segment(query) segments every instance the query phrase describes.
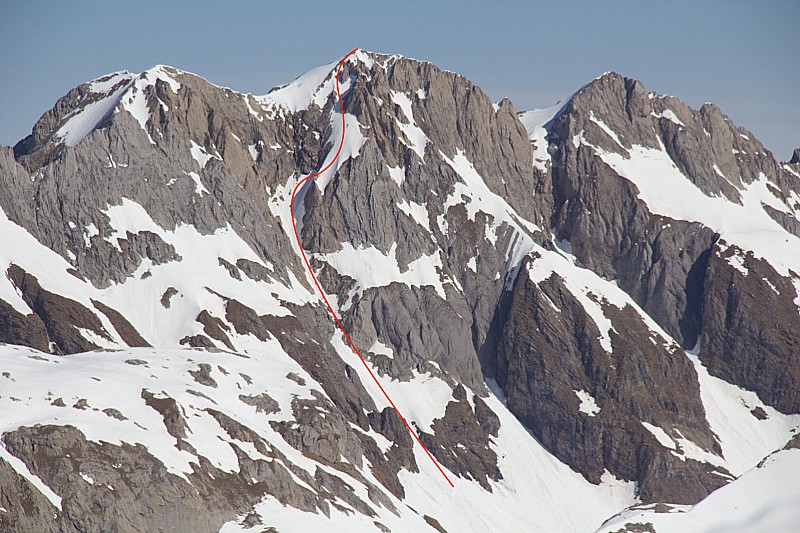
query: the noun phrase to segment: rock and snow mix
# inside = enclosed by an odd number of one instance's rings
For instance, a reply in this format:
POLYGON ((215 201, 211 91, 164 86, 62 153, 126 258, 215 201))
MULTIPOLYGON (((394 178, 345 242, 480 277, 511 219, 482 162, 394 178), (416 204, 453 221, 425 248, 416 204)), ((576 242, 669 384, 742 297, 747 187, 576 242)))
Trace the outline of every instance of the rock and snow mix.
MULTIPOLYGON (((348 241, 348 223, 336 228, 338 250, 308 253, 325 287, 346 287, 330 297, 334 306, 357 331, 366 365, 326 320, 327 313, 303 268, 289 214, 289 196, 308 165, 304 142, 319 141, 316 170, 329 165, 340 147, 342 124, 335 98, 335 64, 331 62, 262 97, 228 92, 244 118, 227 130, 243 158, 206 131, 181 140, 183 168, 165 187, 190 179, 189 190, 216 215, 235 188, 258 182, 249 192, 269 217, 265 225, 247 216, 211 228, 173 217, 168 228, 134 196, 119 195, 64 225, 77 236, 61 255, 45 246, 0 207, 0 268, 7 273, 13 264, 32 276, 44 292, 81 305, 100 325, 99 330, 73 324, 78 336, 99 349, 60 356, 21 346, 0 345, 0 435, 35 426, 75 427, 92 443, 139 445, 174 477, 192 483, 197 471, 248 476, 246 460, 283 463, 292 482, 332 505, 316 513, 286 505, 280 494, 265 493, 244 513, 221 526, 223 532, 277 530, 398 531, 440 527, 448 531, 616 531, 630 523, 665 531, 707 530, 707 524, 782 528, 799 518, 791 504, 800 494, 787 473, 800 473, 797 450, 780 450, 800 429, 800 415, 784 415, 750 391, 713 376, 695 351, 685 353, 634 297, 588 267, 572 252, 585 245, 543 230, 495 190, 505 177, 492 175, 473 147, 447 141, 423 115, 444 94, 432 82, 402 87, 387 82, 380 97, 366 98, 398 133, 398 153, 373 161, 382 149, 375 131, 378 121, 361 110, 345 116, 345 135, 338 161, 298 194, 296 213, 301 236, 309 197, 336 202, 336 180, 349 179, 352 167, 363 164, 387 185, 400 236, 385 248, 348 241), (500 311, 472 317, 487 292, 493 302, 513 295, 520 275, 536 286, 557 278, 577 304, 570 310, 542 295, 557 317, 577 313, 584 337, 589 329, 613 368, 627 355, 615 352, 621 313, 644 325, 642 342, 668 349, 696 372, 703 415, 720 450, 704 449, 664 418, 636 420, 670 461, 699 464, 731 482, 694 506, 669 506, 669 511, 643 504, 638 483, 618 479, 605 468, 593 483, 558 459, 521 420, 497 381, 481 374, 470 388, 455 377, 470 374, 470 365, 448 365, 433 354, 433 341, 454 353, 462 336, 480 344, 500 311), (418 445, 403 459, 402 439, 390 440, 391 420, 380 419, 391 405, 369 373, 380 375, 382 385, 412 427, 428 436, 445 422, 466 433, 466 421, 447 418, 461 402, 477 413, 480 397, 500 427, 483 429, 501 475, 480 485, 474 461, 458 473, 459 449, 478 457, 483 450, 466 450, 463 443, 434 450, 456 487, 449 488, 418 445), (440 314, 460 318, 472 331, 447 332, 418 346, 409 339, 428 324, 410 326, 405 340, 377 326, 397 316, 377 305, 366 311, 359 304, 382 292, 392 301, 424 293, 437 303, 440 314), (88 254, 103 254, 131 268, 121 279, 95 284, 80 276, 88 254), (363 462, 308 444, 320 438, 347 439, 367 450, 363 462), (437 183, 422 183, 418 167, 429 165, 453 180, 445 195, 437 183), (150 259, 130 246, 138 238, 170 250, 163 260, 150 259), (344 420, 346 428, 308 424, 300 405, 312 405, 316 420, 344 420), (323 383, 321 367, 343 368, 341 382, 323 383), (276 163, 278 178, 264 179, 273 158, 286 156, 296 166, 276 163), (126 323, 150 347, 129 349, 126 323), (334 387, 350 387, 364 398, 336 399, 334 387), (293 118, 328 109, 313 127, 293 118), (174 420, 157 409, 158 402, 175 402, 174 420), (285 122, 285 129, 267 138, 263 129, 285 122), (324 345, 326 358, 302 359, 324 345), (777 499, 768 495, 774 486, 784 490, 777 499), (246 430, 233 431, 223 415, 246 430), (341 414, 349 400, 352 420, 341 414), (271 455, 256 443, 269 443, 271 455)), ((532 159, 519 163, 552 178, 554 153, 561 149, 589 150, 621 179, 634 185, 637 196, 653 214, 702 224, 720 235, 719 254, 735 247, 725 264, 747 277, 750 251, 799 287, 800 240, 777 221, 774 211, 797 220, 800 204, 794 190, 782 197, 766 174, 737 188, 740 203, 706 194, 680 170, 662 143, 656 148, 642 146, 596 109, 585 113, 586 130, 564 140, 550 134, 568 104, 519 115, 532 146, 532 159)), ((169 119, 173 110, 156 96, 156 85, 179 96, 200 79, 161 65, 137 76, 123 71, 96 80, 58 125, 53 141, 75 150, 107 119, 130 113, 155 147, 164 140, 152 134, 156 108, 169 119)), ((573 384, 560 399, 588 429, 615 410, 595 387, 573 384)), ((358 77, 391 79, 393 69, 405 59, 359 52, 350 58, 342 94, 365 90, 358 77)), ((0 459, 60 513, 71 508, 73 492, 60 494, 0 440, 0 459)), ((8 274, 0 277, 0 302, 22 318, 39 316, 43 303, 8 274)), ((692 128, 684 113, 667 108, 644 114, 670 128, 692 128)), ((105 490, 94 472, 79 468, 73 477, 88 490, 105 490)), ((105 150, 100 158, 107 171, 135 171, 137 159, 121 165, 105 150)), ((716 178, 729 181, 719 164, 712 164, 716 178)), ((783 286, 764 277, 777 296, 783 286)), ((486 101, 492 117, 502 111, 486 101)))

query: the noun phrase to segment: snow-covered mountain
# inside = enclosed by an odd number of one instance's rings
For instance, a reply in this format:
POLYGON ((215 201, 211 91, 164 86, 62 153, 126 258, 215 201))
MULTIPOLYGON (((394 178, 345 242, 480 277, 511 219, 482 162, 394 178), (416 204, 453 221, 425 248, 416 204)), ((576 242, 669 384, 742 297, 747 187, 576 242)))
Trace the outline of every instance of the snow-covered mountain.
POLYGON ((296 183, 334 160, 342 131, 332 62, 262 96, 238 93, 172 67, 110 74, 67 92, 15 148, 0 148, 0 268, 0 527, 12 531, 692 531, 739 528, 782 530, 800 519, 794 502, 800 492, 800 157, 779 164, 760 143, 710 104, 694 111, 676 99, 649 93, 636 81, 608 72, 551 109, 518 113, 508 99, 496 104, 468 80, 424 62, 360 51, 345 62, 340 79, 347 127, 340 157, 328 171, 302 188, 297 212, 300 235, 318 278, 366 362, 456 487, 451 488, 413 438, 332 321, 294 241, 289 201, 296 183))

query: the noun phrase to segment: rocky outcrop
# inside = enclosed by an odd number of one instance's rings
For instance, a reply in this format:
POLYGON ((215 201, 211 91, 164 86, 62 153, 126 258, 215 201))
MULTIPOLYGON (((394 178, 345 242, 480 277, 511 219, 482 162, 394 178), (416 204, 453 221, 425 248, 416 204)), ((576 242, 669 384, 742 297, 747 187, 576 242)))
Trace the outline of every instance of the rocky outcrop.
POLYGON ((620 309, 611 304, 597 301, 613 328, 609 331, 611 350, 604 348, 599 340, 601 334, 594 320, 556 272, 540 283, 533 283, 527 273, 528 264, 538 261, 526 259, 505 305, 506 311, 498 336, 496 359, 489 370, 506 392, 509 409, 525 423, 550 452, 597 484, 606 470, 619 478, 637 481, 642 501, 669 501, 675 503, 695 503, 726 481, 708 470, 708 466, 673 456, 663 447, 643 423, 662 428, 677 438, 680 434, 713 453, 722 453, 707 423, 694 369, 681 350, 657 335, 631 306, 620 309), (680 476, 664 475, 670 469, 680 470, 680 476))
POLYGON ((109 333, 105 330, 95 314, 79 303, 43 289, 36 278, 16 265, 11 265, 7 273, 9 278, 21 293, 24 300, 41 321, 47 331, 48 339, 55 344, 54 350, 63 353, 73 353, 95 349, 96 345, 81 334, 81 329, 87 330, 100 337, 112 341, 109 333))
POLYGON ((17 345, 29 346, 46 353, 50 351, 49 340, 47 329, 39 316, 33 313, 26 315, 19 312, 10 305, 4 301, 0 301, 0 331, 2 335, 0 342, 17 345))
POLYGON ((295 421, 291 423, 274 423, 273 426, 289 444, 313 458, 321 460, 326 464, 334 464, 345 461, 358 467, 362 466, 363 456, 363 451, 356 433, 349 427, 346 419, 328 402, 318 393, 314 401, 296 399, 291 403, 295 421))
POLYGON ((503 477, 497 463, 497 454, 490 447, 492 437, 496 437, 500 428, 499 420, 478 395, 474 397, 474 408, 470 405, 463 386, 459 385, 454 390, 453 396, 455 400, 448 403, 443 417, 435 420, 432 425, 432 434, 422 432, 421 439, 426 446, 448 470, 461 476, 476 480, 485 490, 492 491, 489 480, 498 481, 503 477))
POLYGON ((798 296, 796 286, 785 278, 775 275, 774 269, 766 262, 733 246, 718 242, 710 255, 707 268, 703 305, 704 326, 700 344, 700 356, 711 372, 730 382, 741 384, 744 388, 757 392, 762 401, 786 413, 800 413, 800 348, 797 341, 797 333, 800 329, 800 319, 795 302, 798 296))
POLYGON ((315 324, 329 335, 331 326, 327 321, 327 310, 318 309, 298 308, 294 316, 278 317, 265 315, 260 317, 254 311, 234 299, 226 304, 226 319, 239 334, 252 334, 263 340, 276 337, 284 350, 320 383, 335 405, 344 412, 348 419, 354 422, 363 429, 369 428, 368 413, 376 409, 374 403, 351 367, 339 358, 334 356, 334 351, 329 341, 316 340, 317 331, 310 331, 302 324, 315 324))
MULTIPOLYGON (((3 434, 4 444, 8 451, 23 460, 62 500, 60 509, 56 509, 36 490, 28 501, 19 496, 31 487, 17 478, 14 482, 20 485, 21 491, 7 495, 7 511, 0 515, 1 523, 12 530, 54 532, 129 530, 176 531, 217 531, 225 521, 236 515, 236 504, 243 505, 253 498, 252 489, 238 486, 236 491, 229 490, 238 484, 233 476, 215 481, 207 478, 203 496, 187 480, 168 473, 160 462, 153 459, 142 446, 99 444, 87 442, 80 432, 70 427, 38 426, 3 434), (228 490, 219 491, 225 484, 228 490)), ((3 473, 14 479, 5 462, 0 462, 3 473)), ((4 491, 11 486, 3 483, 4 491)))
POLYGON ((382 411, 370 413, 369 418, 371 428, 388 439, 392 444, 384 454, 379 450, 373 439, 362 438, 365 454, 370 461, 379 465, 375 472, 377 479, 393 494, 400 498, 404 497, 405 491, 397 476, 398 472, 403 469, 413 473, 419 472, 413 451, 414 440, 395 410, 388 407, 382 411))
POLYGON ((92 300, 93 306, 105 315, 126 344, 131 347, 149 347, 150 345, 127 320, 117 311, 99 301, 92 300))

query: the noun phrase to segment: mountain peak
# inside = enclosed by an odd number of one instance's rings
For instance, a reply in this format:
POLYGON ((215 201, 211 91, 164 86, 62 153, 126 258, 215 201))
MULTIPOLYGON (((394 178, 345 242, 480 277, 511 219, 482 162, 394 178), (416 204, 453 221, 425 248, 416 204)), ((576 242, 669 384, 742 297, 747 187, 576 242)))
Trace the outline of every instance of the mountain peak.
POLYGON ((615 71, 607 71, 596 77, 593 81, 613 80, 626 79, 623 75, 620 74, 615 71))
POLYGON ((346 61, 339 80, 345 116, 341 121, 333 61, 261 96, 238 93, 167 65, 107 74, 72 90, 41 118, 14 154, 0 149, 0 356, 4 362, 0 403, 0 485, 7 488, 0 513, 0 529, 20 531, 151 530, 327 530, 466 531, 507 530, 594 531, 605 519, 698 502, 719 486, 742 487, 739 477, 786 444, 800 426, 800 355, 797 351, 800 230, 796 166, 776 164, 754 137, 708 106, 696 112, 675 98, 648 94, 640 82, 609 71, 548 109, 517 113, 508 99, 497 104, 466 78, 409 58, 359 51, 346 61), (408 425, 456 484, 457 499, 413 442, 408 425), (352 344, 336 331, 322 296, 345 326, 352 344), (565 513, 565 502, 579 505, 585 512, 565 513))

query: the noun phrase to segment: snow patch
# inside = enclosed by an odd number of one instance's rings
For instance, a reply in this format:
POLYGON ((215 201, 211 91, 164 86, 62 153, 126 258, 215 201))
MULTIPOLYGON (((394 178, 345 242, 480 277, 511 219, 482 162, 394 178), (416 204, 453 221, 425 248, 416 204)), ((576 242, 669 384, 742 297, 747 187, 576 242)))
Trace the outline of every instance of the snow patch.
POLYGON ((531 110, 520 114, 519 118, 525 128, 529 138, 534 146, 533 157, 533 166, 542 171, 547 171, 547 164, 550 160, 548 149, 549 144, 546 138, 548 133, 548 127, 552 120, 557 117, 566 104, 562 100, 549 108, 531 110))
POLYGON ((530 280, 535 283, 540 283, 555 274, 561 278, 564 284, 582 306, 598 327, 600 334, 599 340, 603 348, 611 354, 612 348, 610 333, 614 331, 613 324, 603 313, 603 305, 612 305, 620 309, 630 306, 636 311, 643 322, 664 347, 669 348, 674 347, 674 340, 614 282, 603 280, 590 270, 575 266, 575 258, 563 250, 550 251, 537 246, 529 256, 532 260, 528 263, 527 272, 530 280))
MULTIPOLYGON (((555 236, 553 238, 553 242, 557 249, 561 250, 569 258, 575 258, 572 254, 571 246, 571 242, 567 239, 556 239, 555 236)), ((550 233, 554 235, 555 234, 552 232, 550 233)))
MULTIPOLYGON (((106 87, 112 81, 121 85, 113 93, 76 109, 67 117, 67 121, 57 130, 56 136, 62 139, 67 146, 74 147, 94 130, 114 109, 119 102, 121 97, 129 87, 129 76, 114 76, 105 82, 97 83, 98 88, 106 87)), ((96 93, 103 92, 100 90, 95 91, 93 86, 91 92, 96 93)))
POLYGON ((800 520, 800 506, 796 505, 800 498, 800 483, 796 482, 800 474, 800 450, 788 450, 770 456, 761 467, 752 469, 733 482, 713 492, 694 507, 674 506, 672 512, 662 512, 654 507, 629 509, 603 524, 597 533, 609 533, 623 529, 627 523, 649 523, 660 533, 679 533, 687 532, 708 533, 724 531, 751 532, 778 531, 794 531, 800 520))
POLYGON ((788 172, 792 174, 798 178, 800 178, 800 173, 799 173, 795 170, 788 164, 783 164, 782 168, 788 172))
POLYGON ((668 449, 675 451, 677 450, 677 446, 674 440, 661 428, 647 422, 642 421, 641 423, 656 439, 662 446, 668 449))
POLYGON ((726 261, 733 267, 744 275, 747 276, 749 272, 746 267, 744 261, 744 257, 740 254, 738 249, 736 249, 736 252, 732 255, 726 258, 726 261))
MULTIPOLYGON (((323 173, 313 180, 321 193, 324 194, 325 188, 332 180, 336 173, 341 167, 347 159, 356 158, 359 154, 360 150, 367 141, 367 137, 362 134, 358 120, 354 115, 345 114, 345 129, 346 133, 339 157, 334 164, 323 173)), ((337 154, 337 150, 336 145, 342 137, 342 123, 340 113, 331 112, 331 134, 330 139, 335 140, 332 147, 320 168, 324 168, 329 165, 337 154)))
POLYGON ((406 167, 394 167, 388 166, 388 170, 391 178, 396 184, 397 182, 398 187, 402 187, 402 185, 406 178, 406 167))
POLYGON ((389 346, 376 339, 372 346, 368 351, 377 355, 384 355, 393 360, 394 354, 394 350, 389 346))
POLYGON ((202 183, 199 175, 195 172, 184 172, 185 175, 192 179, 195 185, 195 194, 196 194, 202 197, 205 194, 210 194, 209 192, 202 183))
POLYGON ((108 74, 89 83, 89 89, 92 93, 99 94, 105 94, 121 83, 128 83, 134 76, 128 71, 120 71, 108 74))
POLYGON ((429 214, 426 207, 423 205, 403 199, 402 203, 397 203, 396 205, 398 209, 412 218, 416 222, 430 233, 431 232, 429 220, 429 214))
POLYGON ((724 467, 725 463, 723 458, 700 447, 690 440, 684 437, 679 430, 674 430, 678 438, 671 437, 664 429, 647 422, 642 421, 641 423, 658 441, 662 446, 670 450, 672 454, 684 461, 688 459, 692 459, 714 465, 724 467))
POLYGON ((438 272, 442 266, 441 258, 439 252, 429 255, 423 255, 410 263, 405 269, 401 269, 396 257, 397 244, 393 243, 388 253, 384 253, 373 246, 356 248, 351 243, 345 242, 339 251, 326 254, 314 254, 313 257, 328 264, 342 275, 356 280, 356 286, 351 290, 344 308, 351 304, 354 296, 359 296, 365 289, 386 286, 396 282, 412 287, 432 286, 441 298, 445 299, 446 295, 438 272))
POLYGON ((420 159, 424 161, 425 149, 429 141, 429 139, 415 121, 412 109, 412 104, 411 100, 406 94, 401 92, 391 91, 391 97, 393 102, 400 107, 407 121, 405 124, 398 120, 396 121, 398 126, 403 133, 408 142, 401 138, 401 141, 416 152, 420 159))
POLYGON ((497 241, 497 231, 504 222, 515 231, 515 238, 512 239, 506 252, 506 258, 510 260, 512 265, 517 265, 522 259, 533 247, 533 241, 530 235, 539 230, 537 226, 520 217, 516 212, 503 198, 491 191, 462 150, 458 150, 453 159, 448 158, 445 154, 440 151, 440 155, 455 172, 464 180, 455 184, 453 194, 445 200, 444 209, 445 214, 453 205, 463 204, 467 212, 468 219, 474 221, 477 213, 481 212, 492 217, 486 228, 486 238, 494 245, 497 241), (465 198, 470 200, 465 202, 465 198))
MULTIPOLYGON (((611 304, 606 297, 609 292, 597 282, 597 277, 591 271, 575 268, 567 273, 554 267, 553 263, 541 257, 528 264, 528 274, 531 280, 536 283, 543 281, 554 274, 560 274, 567 288, 578 301, 597 326, 600 334, 599 341, 604 350, 611 353, 613 349, 610 333, 615 330, 611 321, 603 314, 602 303, 611 304)), ((627 302, 621 298, 615 298, 616 306, 622 308, 627 302)))
MULTIPOLYGON (((91 284, 81 280, 68 272, 75 267, 63 257, 40 243, 25 229, 9 220, 4 210, 0 207, 0 235, 2 235, 4 246, 0 248, 0 273, 0 297, 22 314, 27 315, 32 312, 13 283, 4 275, 10 265, 15 264, 27 272, 37 277, 39 283, 43 289, 80 303, 89 310, 95 310, 92 299, 102 300, 98 290, 91 284)), ((124 345, 122 339, 117 335, 111 323, 103 313, 94 312, 105 330, 109 332, 116 343, 124 345)), ((87 230, 93 235, 97 228, 91 223, 87 230)))
POLYGON ((184 172, 188 177, 192 179, 195 185, 195 194, 196 194, 202 197, 205 194, 211 194, 205 187, 202 183, 199 175, 195 172, 184 172))
MULTIPOLYGON (((314 296, 289 273, 288 281, 275 280, 255 281, 243 276, 241 280, 231 277, 227 269, 219 265, 220 258, 234 266, 240 258, 261 265, 271 272, 275 272, 275 266, 261 258, 231 227, 218 228, 211 234, 201 234, 194 226, 181 224, 170 231, 160 227, 140 204, 123 197, 119 206, 111 206, 103 212, 109 217, 110 234, 105 238, 113 245, 119 246, 118 239, 145 231, 155 233, 165 242, 173 246, 180 259, 156 265, 145 258, 131 277, 119 284, 113 284, 102 291, 98 299, 121 312, 150 343, 159 346, 175 346, 185 335, 201 333, 203 327, 193 319, 204 309, 217 317, 225 317, 225 298, 234 298, 262 315, 285 316, 291 312, 284 306, 284 301, 299 304, 315 301, 314 296), (170 309, 166 308, 151 295, 164 293, 170 287, 187 297, 172 299, 170 309), (196 265, 213 265, 216 267, 199 270, 196 265), (205 287, 214 288, 212 293, 205 287)), ((233 344, 246 352, 249 345, 245 335, 233 344)))
POLYGON ((87 248, 91 248, 91 239, 100 234, 98 229, 93 222, 92 222, 85 227, 84 236, 84 241, 87 248))
MULTIPOLYGON (((680 126, 686 126, 677 116, 673 111, 669 109, 665 109, 662 113, 657 113, 654 111, 651 112, 651 116, 658 118, 662 118, 670 121, 680 126)), ((709 137, 711 135, 706 132, 706 133, 709 137)))
POLYGON ((292 113, 307 109, 312 103, 322 108, 330 96, 335 93, 335 73, 339 60, 313 69, 302 75, 289 84, 273 90, 266 95, 254 97, 263 107, 275 107, 282 108, 292 113))
MULTIPOLYGON (((382 387, 395 403, 400 411, 412 426, 428 433, 433 433, 431 426, 434 420, 443 416, 447 405, 452 399, 452 388, 441 378, 428 374, 422 374, 414 373, 412 378, 408 381, 401 381, 394 379, 379 378, 382 387)), ((380 390, 359 358, 349 345, 345 344, 342 334, 337 331, 331 342, 343 360, 353 368, 358 375, 362 383, 380 410, 391 405, 380 390)), ((366 361, 375 376, 379 375, 378 369, 366 361)))
POLYGON ((575 393, 581 402, 579 407, 579 411, 586 414, 590 417, 594 417, 600 412, 601 408, 598 406, 594 397, 584 390, 574 390, 575 393))
POLYGON ((222 160, 218 155, 213 155, 208 153, 206 149, 202 145, 197 144, 194 140, 190 140, 191 147, 190 148, 190 152, 192 157, 198 164, 201 170, 204 169, 207 164, 211 159, 215 159, 222 160))
POLYGON ((621 141, 616 133, 600 119, 594 115, 593 109, 590 113, 590 120, 600 127, 604 132, 610 138, 627 153, 627 150, 621 141))
POLYGON ((421 472, 416 474, 401 470, 398 476, 405 489, 406 496, 404 503, 423 515, 435 516, 446 531, 498 531, 498 517, 502 517, 502 531, 594 531, 607 517, 609 508, 623 508, 636 502, 635 484, 618 480, 609 474, 604 474, 600 485, 593 485, 547 452, 521 423, 508 410, 504 403, 505 396, 499 386, 492 380, 486 380, 491 393, 484 401, 499 418, 500 428, 490 447, 497 455, 498 466, 504 477, 499 482, 489 481, 493 491, 488 492, 470 480, 449 474, 456 488, 452 491, 441 491, 441 477, 435 469, 424 462, 427 458, 417 445, 413 448, 421 472), (520 502, 529 502, 525 512, 520 513, 520 502), (580 507, 580 514, 569 511, 580 507))
POLYGON ((687 351, 687 356, 693 364, 698 376, 701 397, 709 425, 719 441, 725 460, 725 467, 735 476, 740 476, 757 465, 764 456, 781 447, 800 429, 800 415, 786 415, 763 403, 755 393, 746 390, 710 375, 698 356, 697 351, 687 351), (763 420, 755 417, 751 411, 759 407, 768 417, 763 420))
MULTIPOLYGON (((202 350, 157 348, 82 353, 51 359, 33 349, 0 346, 4 366, 16 379, 4 382, 4 393, 0 400, 0 433, 35 424, 74 426, 91 442, 141 444, 173 474, 185 478, 197 461, 195 454, 177 449, 175 439, 167 430, 161 415, 142 400, 142 388, 151 391, 158 397, 170 397, 179 404, 187 425, 187 442, 219 469, 232 472, 239 470, 237 457, 232 448, 232 443, 253 457, 265 459, 253 447, 231 438, 205 409, 213 407, 252 429, 297 465, 313 473, 317 463, 305 458, 272 430, 269 421, 293 420, 291 405, 292 397, 311 398, 310 388, 321 390, 318 383, 284 352, 278 341, 263 344, 257 357, 232 357, 229 352, 215 353, 202 350), (266 390, 278 403, 281 411, 267 415, 244 405, 239 398, 240 394, 253 395, 266 390), (202 363, 209 365, 218 387, 214 388, 200 386, 188 372, 202 363), (90 408, 59 407, 51 404, 53 396, 63 399, 68 406, 82 399, 90 408), (127 418, 123 420, 112 419, 102 411, 110 408, 118 410, 127 418), (290 371, 300 375, 308 383, 304 387, 285 377, 290 371), (10 396, 20 398, 26 408, 20 409, 10 396), (148 364, 128 364, 129 360, 142 360, 148 364), (203 397, 190 393, 202 387, 203 397), (217 371, 219 367, 227 368, 227 373, 217 371), (241 374, 249 376, 249 382, 242 378, 241 374), (163 369, 154 374, 154 368, 163 369)), ((20 462, 13 463, 10 454, 0 445, 0 457, 9 461, 18 472, 25 475, 20 462)), ((58 507, 61 500, 43 485, 37 487, 58 507)), ((83 473, 82 477, 87 483, 97 482, 83 473)))
POLYGON ((716 163, 714 163, 713 166, 713 168, 716 174, 727 181, 729 181, 725 175, 723 173, 716 163))
POLYGON ((129 112, 135 118, 147 135, 151 144, 155 144, 147 129, 147 124, 150 119, 150 112, 147 92, 151 92, 156 82, 159 80, 166 82, 174 93, 177 93, 181 86, 174 78, 172 72, 178 72, 174 69, 162 65, 158 65, 139 75, 130 85, 123 96, 120 101, 121 109, 129 112))
POLYGON ((247 148, 249 153, 251 157, 254 162, 257 162, 258 158, 258 152, 256 148, 256 144, 251 144, 253 145, 247 145, 247 148))

